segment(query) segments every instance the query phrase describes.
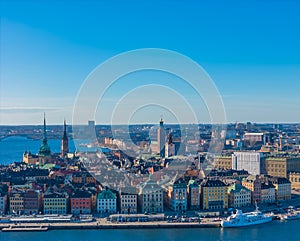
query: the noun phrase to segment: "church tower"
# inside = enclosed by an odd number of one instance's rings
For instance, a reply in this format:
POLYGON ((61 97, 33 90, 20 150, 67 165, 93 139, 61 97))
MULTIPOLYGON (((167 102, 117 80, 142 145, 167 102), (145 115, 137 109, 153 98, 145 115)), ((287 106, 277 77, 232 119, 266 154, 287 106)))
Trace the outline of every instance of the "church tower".
POLYGON ((175 155, 175 146, 173 142, 172 135, 173 134, 169 133, 167 139, 167 141, 165 147, 165 157, 167 158, 175 155))
POLYGON ((158 146, 160 154, 161 159, 162 158, 165 157, 165 131, 163 123, 163 119, 161 117, 160 121, 160 125, 158 129, 158 146))
POLYGON ((66 155, 69 151, 68 139, 67 135, 66 126, 66 122, 64 119, 64 130, 62 140, 61 153, 61 157, 65 157, 66 155))
POLYGON ((46 132, 46 125, 45 112, 44 115, 44 119, 43 136, 42 145, 41 145, 38 155, 43 157, 48 156, 52 155, 51 154, 50 147, 48 146, 46 132))

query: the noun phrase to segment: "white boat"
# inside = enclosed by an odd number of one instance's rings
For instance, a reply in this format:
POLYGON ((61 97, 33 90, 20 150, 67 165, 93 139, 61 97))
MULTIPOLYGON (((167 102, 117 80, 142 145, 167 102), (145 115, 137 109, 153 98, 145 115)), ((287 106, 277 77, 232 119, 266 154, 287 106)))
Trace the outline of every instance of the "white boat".
POLYGON ((236 210, 236 212, 237 213, 233 214, 226 219, 221 221, 221 226, 225 228, 230 227, 240 227, 259 224, 270 222, 271 222, 273 217, 271 214, 267 215, 258 210, 257 206, 256 209, 254 212, 244 213, 240 210, 236 210))
POLYGON ((283 215, 283 219, 286 220, 300 219, 300 213, 294 212, 295 211, 291 211, 289 212, 285 215, 283 215))

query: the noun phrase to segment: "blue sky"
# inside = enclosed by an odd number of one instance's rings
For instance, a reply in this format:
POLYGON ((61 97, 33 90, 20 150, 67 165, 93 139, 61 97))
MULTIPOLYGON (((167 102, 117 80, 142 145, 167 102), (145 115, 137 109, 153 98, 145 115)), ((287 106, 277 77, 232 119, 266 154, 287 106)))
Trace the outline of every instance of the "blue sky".
MULTIPOLYGON (((212 78, 223 99, 228 122, 242 121, 265 122, 300 122, 300 14, 300 2, 295 0, 229 1, 64 1, 9 1, 1 0, 1 47, 0 124, 40 124, 46 110, 48 123, 61 124, 64 118, 71 122, 74 102, 81 85, 90 72, 104 61, 122 52, 140 48, 162 48, 176 51, 189 57, 201 65, 212 78)), ((125 93, 147 83, 162 83, 170 87, 176 86, 178 92, 188 99, 193 95, 193 91, 173 76, 149 71, 120 79, 107 93, 97 112, 96 123, 110 123, 109 112, 125 93), (128 80, 135 84, 128 86, 128 80)), ((134 122, 156 123, 162 114, 167 122, 176 122, 173 116, 156 106, 132 117, 134 122)), ((190 102, 200 122, 209 122, 209 113, 200 99, 190 102)), ((133 103, 142 95, 137 95, 131 99, 133 103)), ((120 123, 126 120, 119 119, 120 123)))

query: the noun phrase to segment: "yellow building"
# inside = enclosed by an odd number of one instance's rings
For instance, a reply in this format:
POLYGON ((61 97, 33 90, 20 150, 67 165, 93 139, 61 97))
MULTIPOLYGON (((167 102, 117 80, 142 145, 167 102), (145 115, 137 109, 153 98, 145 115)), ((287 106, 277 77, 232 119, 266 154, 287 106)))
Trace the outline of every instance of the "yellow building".
POLYGON ((258 175, 249 175, 247 178, 243 178, 242 183, 242 185, 250 190, 251 190, 251 203, 260 202, 261 196, 261 185, 262 181, 258 175))
POLYGON ((80 184, 89 183, 95 183, 98 181, 88 172, 74 172, 72 176, 72 182, 75 183, 82 183, 80 184))
POLYGON ((20 214, 23 214, 24 210, 24 194, 20 192, 11 192, 10 194, 9 203, 10 209, 9 207, 10 213, 20 214))
POLYGON ((291 188, 294 189, 300 190, 300 172, 291 172, 289 175, 289 180, 291 183, 291 188))
POLYGON ((291 172, 300 172, 300 157, 288 157, 290 156, 285 157, 278 155, 279 156, 270 157, 266 158, 264 162, 265 162, 265 169, 267 174, 271 176, 288 178, 288 173, 291 172))
POLYGON ((68 203, 68 198, 66 195, 59 193, 50 193, 44 195, 44 214, 65 214, 67 213, 68 203))
POLYGON ((38 164, 39 160, 39 159, 38 155, 36 155, 32 154, 29 150, 28 153, 26 150, 23 155, 23 162, 29 164, 34 165, 38 164))
POLYGON ((219 169, 232 169, 232 157, 231 155, 229 156, 215 156, 214 159, 214 168, 219 169))
POLYGON ((221 181, 219 180, 210 180, 208 179, 203 181, 200 185, 201 191, 201 199, 202 209, 205 210, 213 210, 224 209, 228 208, 228 200, 227 185, 221 181))

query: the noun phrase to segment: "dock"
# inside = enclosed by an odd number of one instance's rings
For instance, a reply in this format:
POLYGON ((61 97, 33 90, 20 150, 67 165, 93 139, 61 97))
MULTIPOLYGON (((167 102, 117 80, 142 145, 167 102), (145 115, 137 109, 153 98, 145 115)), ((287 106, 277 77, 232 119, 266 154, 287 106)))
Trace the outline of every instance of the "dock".
POLYGON ((9 225, 5 224, 0 224, 0 228, 3 232, 16 231, 22 232, 31 231, 31 232, 36 231, 42 231, 62 229, 149 229, 172 228, 220 228, 220 222, 200 223, 169 223, 165 221, 153 222, 122 222, 116 223, 95 221, 90 223, 44 223, 41 227, 41 224, 35 223, 25 224, 27 223, 17 224, 13 224, 9 225))
POLYGON ((48 227, 44 226, 31 226, 33 227, 27 226, 16 226, 10 225, 12 226, 2 228, 1 231, 4 232, 31 232, 35 231, 33 232, 40 231, 47 231, 48 229, 48 227))

